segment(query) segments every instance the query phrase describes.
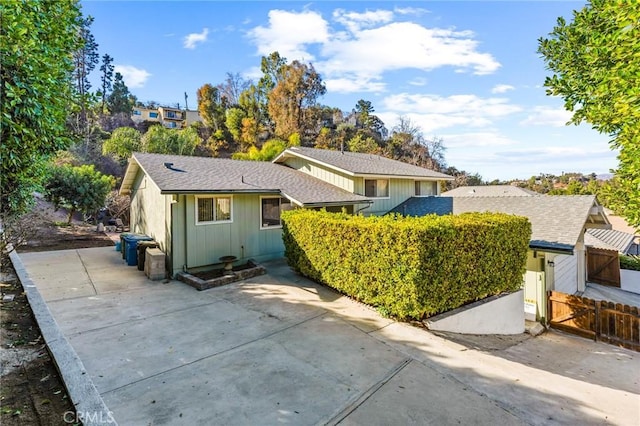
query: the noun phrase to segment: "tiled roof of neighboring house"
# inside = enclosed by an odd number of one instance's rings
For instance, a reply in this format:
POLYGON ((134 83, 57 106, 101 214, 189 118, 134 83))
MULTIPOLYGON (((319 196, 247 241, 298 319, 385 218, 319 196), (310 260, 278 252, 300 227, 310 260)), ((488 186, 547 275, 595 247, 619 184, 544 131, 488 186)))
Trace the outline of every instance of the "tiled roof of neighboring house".
MULTIPOLYGON (((422 216, 428 214, 435 213, 440 215, 450 213, 457 214, 465 212, 499 212, 527 217, 532 225, 531 248, 566 251, 572 251, 578 241, 586 222, 590 219, 591 209, 596 201, 594 196, 590 195, 580 196, 552 196, 538 195, 527 197, 520 196, 478 197, 413 197, 396 207, 391 211, 412 216, 422 216)), ((604 215, 593 220, 606 224, 604 215)))
POLYGON ((602 229, 588 229, 585 235, 585 245, 591 246, 597 248, 602 248, 617 251, 621 253, 626 253, 635 241, 636 236, 628 233, 614 230, 602 229))
POLYGON ((306 206, 340 204, 356 204, 369 202, 368 198, 351 193, 303 173, 281 165, 268 162, 246 161, 214 158, 140 153, 134 153, 121 187, 121 193, 127 193, 131 188, 139 166, 165 194, 178 193, 219 193, 223 192, 266 193, 280 193, 298 204, 306 206))
POLYGON ((510 185, 487 185, 485 186, 464 186, 456 188, 441 194, 443 196, 454 197, 502 196, 532 196, 541 195, 528 189, 510 185))
POLYGON ((360 176, 365 175, 387 176, 415 178, 434 178, 442 180, 450 180, 454 177, 425 168, 403 162, 382 157, 378 155, 301 147, 293 147, 287 149, 273 161, 277 163, 284 162, 286 158, 293 157, 303 158, 341 171, 347 174, 360 176))

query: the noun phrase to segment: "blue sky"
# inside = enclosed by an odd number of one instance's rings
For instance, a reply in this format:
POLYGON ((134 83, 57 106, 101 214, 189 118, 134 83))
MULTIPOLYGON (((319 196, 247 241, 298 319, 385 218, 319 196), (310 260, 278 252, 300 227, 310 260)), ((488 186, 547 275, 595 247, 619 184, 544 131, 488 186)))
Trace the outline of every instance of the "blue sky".
MULTIPOLYGON (((91 28, 102 55, 108 52, 132 93, 141 100, 183 105, 186 91, 190 110, 196 108, 196 90, 205 83, 222 84, 228 72, 258 80, 261 56, 277 51, 289 61, 296 59, 311 62, 320 73, 328 92, 319 102, 350 112, 360 98, 371 101, 376 113, 391 130, 401 114, 420 127, 427 138, 438 137, 443 139, 447 164, 480 175, 486 180, 524 178, 541 173, 584 172, 607 173, 616 166, 616 153, 609 149, 608 136, 598 134, 587 125, 565 126, 570 116, 563 108, 563 100, 546 96, 542 85, 548 72, 536 51, 538 38, 549 34, 560 15, 570 20, 572 11, 583 7, 585 2, 460 1, 438 2, 343 1, 339 2, 161 1, 82 1, 83 13, 96 19, 91 28)), ((97 89, 98 70, 92 76, 97 89)))

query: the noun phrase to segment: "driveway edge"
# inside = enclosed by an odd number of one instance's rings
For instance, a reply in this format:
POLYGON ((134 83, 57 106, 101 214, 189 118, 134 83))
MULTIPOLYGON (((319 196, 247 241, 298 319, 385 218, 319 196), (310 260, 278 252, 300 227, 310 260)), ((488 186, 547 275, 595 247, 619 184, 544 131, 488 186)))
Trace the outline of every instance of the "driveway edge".
POLYGON ((107 407, 77 354, 62 332, 37 288, 31 279, 21 259, 16 251, 12 250, 9 255, 15 271, 21 282, 35 318, 45 342, 60 374, 69 396, 76 409, 77 416, 85 426, 94 425, 118 425, 107 407))

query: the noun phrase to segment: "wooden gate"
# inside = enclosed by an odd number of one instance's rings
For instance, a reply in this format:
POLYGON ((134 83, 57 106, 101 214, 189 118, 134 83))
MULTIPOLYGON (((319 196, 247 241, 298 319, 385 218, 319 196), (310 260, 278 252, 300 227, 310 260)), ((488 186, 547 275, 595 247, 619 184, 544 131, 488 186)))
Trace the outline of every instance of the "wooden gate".
POLYGON ((618 252, 611 250, 600 249, 591 247, 587 247, 587 280, 591 282, 614 287, 620 287, 620 269, 618 252))
POLYGON ((550 327, 578 335, 625 347, 640 352, 640 310, 636 307, 605 301, 597 301, 587 298, 551 291, 548 294, 548 314, 550 327))

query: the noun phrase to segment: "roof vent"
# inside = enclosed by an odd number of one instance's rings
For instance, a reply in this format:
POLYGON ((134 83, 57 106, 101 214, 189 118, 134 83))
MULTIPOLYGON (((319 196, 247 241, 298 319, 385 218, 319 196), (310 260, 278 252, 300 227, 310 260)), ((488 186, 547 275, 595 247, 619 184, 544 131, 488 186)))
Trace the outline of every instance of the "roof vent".
POLYGON ((170 162, 164 162, 163 164, 166 169, 177 172, 184 172, 186 171, 174 167, 174 163, 170 162))

